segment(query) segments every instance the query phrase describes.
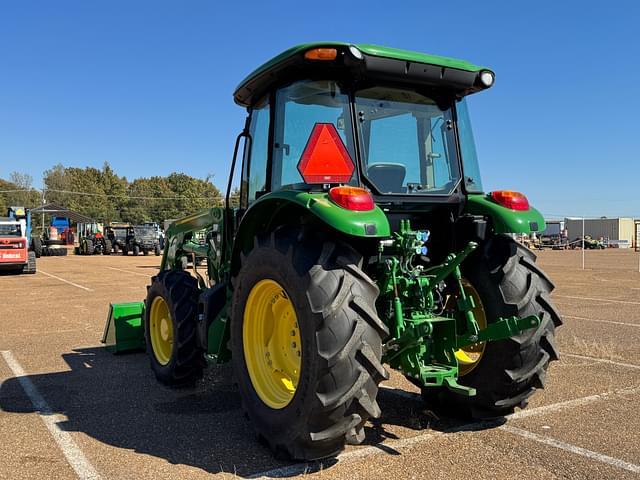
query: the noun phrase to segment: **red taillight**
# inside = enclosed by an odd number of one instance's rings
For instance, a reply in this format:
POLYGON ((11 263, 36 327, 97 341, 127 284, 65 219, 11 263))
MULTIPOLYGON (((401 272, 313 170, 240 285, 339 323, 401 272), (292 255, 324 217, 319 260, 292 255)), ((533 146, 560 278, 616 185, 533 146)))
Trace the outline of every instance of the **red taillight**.
POLYGON ((298 170, 307 184, 338 183, 345 183, 350 181, 354 170, 354 164, 334 125, 330 123, 316 123, 311 133, 298 165, 298 170))
POLYGON ((329 198, 338 205, 346 209, 354 211, 369 211, 375 208, 374 202, 370 192, 362 188, 346 186, 340 186, 338 187, 334 187, 329 190, 329 198))
POLYGON ((503 206, 510 209, 523 211, 529 209, 529 203, 527 198, 523 193, 513 191, 505 190, 497 191, 489 193, 494 201, 503 206))

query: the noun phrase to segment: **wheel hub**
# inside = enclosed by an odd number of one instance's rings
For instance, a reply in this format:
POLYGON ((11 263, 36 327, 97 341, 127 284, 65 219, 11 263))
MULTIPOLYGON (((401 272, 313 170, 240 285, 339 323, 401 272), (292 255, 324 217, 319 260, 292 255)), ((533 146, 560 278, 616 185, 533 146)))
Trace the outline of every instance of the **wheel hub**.
POLYGON ((284 408, 291 402, 299 382, 302 359, 302 348, 299 327, 294 306, 286 292, 278 282, 270 279, 264 279, 255 284, 249 295, 245 306, 243 322, 243 347, 246 366, 255 392, 265 404, 274 409, 284 408))
MULTIPOLYGON (((481 360, 486 346, 486 342, 479 342, 459 349, 455 352, 455 356, 458 362, 459 374, 460 377, 468 374, 477 367, 481 360)), ((478 326, 481 330, 487 328, 487 321, 485 311, 479 295, 475 288, 466 280, 463 279, 462 282, 464 289, 466 295, 473 298, 475 307, 472 311, 478 326)))
POLYGON ((171 359, 173 351, 173 320, 171 316, 167 302, 162 297, 158 296, 153 299, 150 310, 149 336, 150 334, 153 353, 157 361, 162 365, 167 365, 171 359))

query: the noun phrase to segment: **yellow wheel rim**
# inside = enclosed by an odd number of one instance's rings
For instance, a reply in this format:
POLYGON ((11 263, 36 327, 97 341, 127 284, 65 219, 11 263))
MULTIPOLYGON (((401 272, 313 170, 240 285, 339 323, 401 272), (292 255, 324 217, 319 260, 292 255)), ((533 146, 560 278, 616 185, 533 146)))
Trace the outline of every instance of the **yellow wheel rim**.
MULTIPOLYGON (((486 342, 480 342, 460 348, 455 352, 455 356, 458 362, 459 372, 460 377, 468 374, 478 366, 485 351, 486 342)), ((485 329, 487 326, 487 321, 485 311, 479 295, 475 288, 467 281, 463 279, 462 283, 466 295, 473 298, 475 306, 472 311, 480 329, 485 329)), ((452 299, 458 299, 455 295, 452 299)))
POLYGON ((295 393, 300 377, 302 358, 302 350, 299 327, 294 306, 283 288, 274 280, 266 279, 260 281, 252 288, 245 306, 243 322, 243 348, 246 365, 254 390, 264 403, 274 409, 282 409, 290 403, 295 393))
POLYGON ((150 310, 150 321, 149 330, 153 353, 157 361, 162 365, 167 365, 171 359, 173 348, 173 320, 170 313, 168 305, 163 297, 157 296, 152 302, 150 310))

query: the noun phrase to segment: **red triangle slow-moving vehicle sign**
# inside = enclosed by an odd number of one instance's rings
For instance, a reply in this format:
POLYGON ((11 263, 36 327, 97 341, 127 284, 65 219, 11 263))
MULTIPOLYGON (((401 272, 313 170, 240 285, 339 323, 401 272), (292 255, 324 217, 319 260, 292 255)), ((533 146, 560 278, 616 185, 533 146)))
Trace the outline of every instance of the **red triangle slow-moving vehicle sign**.
POLYGON ((334 124, 330 123, 316 123, 310 135, 309 139, 298 164, 298 169, 305 182, 310 184, 327 183, 346 183, 350 181, 354 170, 354 164, 334 124))

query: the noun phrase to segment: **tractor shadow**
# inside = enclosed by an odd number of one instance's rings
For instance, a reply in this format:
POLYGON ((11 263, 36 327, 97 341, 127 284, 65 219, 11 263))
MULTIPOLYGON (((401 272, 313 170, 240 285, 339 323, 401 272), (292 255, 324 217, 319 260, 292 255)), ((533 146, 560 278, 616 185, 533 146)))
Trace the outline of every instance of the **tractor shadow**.
MULTIPOLYGON (((63 430, 83 433, 105 444, 161 458, 172 464, 182 464, 198 468, 210 473, 228 472, 243 477, 252 477, 262 472, 292 465, 292 462, 276 460, 268 449, 259 443, 249 422, 242 414, 239 395, 233 383, 230 366, 212 366, 205 371, 205 379, 194 387, 185 389, 171 389, 159 385, 151 373, 145 354, 112 355, 103 348, 84 348, 62 355, 69 366, 69 371, 27 376, 48 403, 52 411, 67 417, 57 425, 63 430)), ((466 424, 439 419, 426 409, 419 398, 382 389, 378 397, 384 416, 367 426, 364 446, 372 446, 392 455, 400 455, 399 451, 382 443, 399 439, 393 431, 405 429, 415 430, 459 431, 466 424)), ((19 414, 37 411, 22 388, 17 378, 9 378, 0 387, 0 411, 19 414)), ((336 463, 335 458, 309 464, 300 469, 284 469, 273 474, 287 477, 329 468, 336 463)))

